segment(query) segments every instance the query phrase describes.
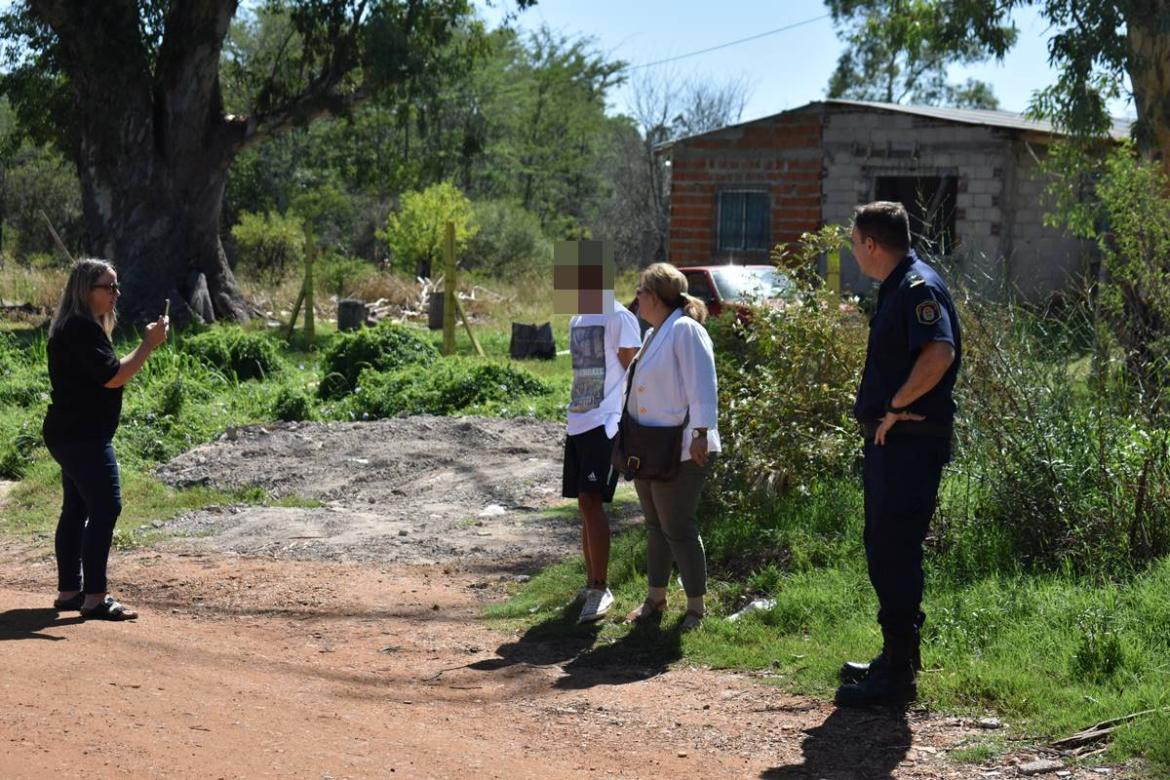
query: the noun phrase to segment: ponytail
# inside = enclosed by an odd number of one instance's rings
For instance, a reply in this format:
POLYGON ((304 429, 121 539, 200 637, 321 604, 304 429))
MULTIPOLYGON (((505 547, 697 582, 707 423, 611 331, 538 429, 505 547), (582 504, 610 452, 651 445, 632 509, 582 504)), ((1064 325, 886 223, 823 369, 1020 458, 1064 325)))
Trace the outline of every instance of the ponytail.
POLYGON ((684 292, 680 297, 681 299, 680 304, 683 309, 683 313, 701 324, 705 323, 708 316, 708 309, 703 301, 684 292))

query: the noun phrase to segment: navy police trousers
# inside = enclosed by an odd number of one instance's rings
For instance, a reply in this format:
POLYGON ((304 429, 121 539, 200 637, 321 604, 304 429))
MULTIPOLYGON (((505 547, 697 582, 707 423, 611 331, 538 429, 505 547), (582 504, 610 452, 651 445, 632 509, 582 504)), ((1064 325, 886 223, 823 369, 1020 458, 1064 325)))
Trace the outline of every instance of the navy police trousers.
POLYGON ((871 439, 865 442, 863 475, 865 507, 864 543, 870 580, 876 592, 879 604, 878 621, 884 631, 897 634, 916 632, 922 625, 925 615, 920 611, 924 584, 923 545, 935 507, 943 466, 950 460, 950 439, 941 437, 890 434, 884 445, 878 446, 871 439))

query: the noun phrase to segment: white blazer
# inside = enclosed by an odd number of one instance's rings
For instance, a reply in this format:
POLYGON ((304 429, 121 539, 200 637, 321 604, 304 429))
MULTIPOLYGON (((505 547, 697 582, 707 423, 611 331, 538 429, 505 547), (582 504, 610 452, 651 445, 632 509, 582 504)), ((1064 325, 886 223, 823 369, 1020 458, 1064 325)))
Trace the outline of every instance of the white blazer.
POLYGON ((681 461, 691 460, 690 449, 693 428, 707 427, 708 452, 719 452, 721 448, 717 424, 717 381, 712 342, 704 327, 678 309, 673 312, 656 331, 648 329, 634 367, 633 382, 625 403, 632 417, 642 425, 666 427, 682 425, 689 409, 690 418, 682 434, 681 461))

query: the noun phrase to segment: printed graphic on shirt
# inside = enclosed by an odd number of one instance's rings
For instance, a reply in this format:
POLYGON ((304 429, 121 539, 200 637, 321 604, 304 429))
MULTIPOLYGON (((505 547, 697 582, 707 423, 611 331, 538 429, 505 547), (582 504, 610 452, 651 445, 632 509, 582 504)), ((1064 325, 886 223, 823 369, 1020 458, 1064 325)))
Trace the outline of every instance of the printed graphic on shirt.
POLYGON ((570 348, 573 372, 573 381, 568 411, 575 413, 584 413, 598 408, 604 399, 606 368, 605 341, 605 325, 591 325, 570 328, 570 348))

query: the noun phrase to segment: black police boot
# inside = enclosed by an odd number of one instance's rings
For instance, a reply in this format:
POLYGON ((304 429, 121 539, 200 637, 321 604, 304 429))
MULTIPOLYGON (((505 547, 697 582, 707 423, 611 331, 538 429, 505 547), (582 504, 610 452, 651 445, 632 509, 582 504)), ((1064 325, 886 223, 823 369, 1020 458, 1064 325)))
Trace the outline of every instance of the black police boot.
MULTIPOLYGON (((846 661, 839 670, 839 678, 842 684, 860 683, 864 680, 885 662, 884 651, 869 662, 846 661)), ((916 630, 913 635, 911 647, 911 657, 916 671, 922 671, 919 635, 916 630)))
POLYGON ((884 644, 879 664, 870 664, 868 676, 860 682, 843 684, 836 692, 835 703, 841 707, 855 707, 877 705, 903 705, 915 699, 917 695, 914 655, 915 636, 911 633, 899 634, 883 631, 884 644))

